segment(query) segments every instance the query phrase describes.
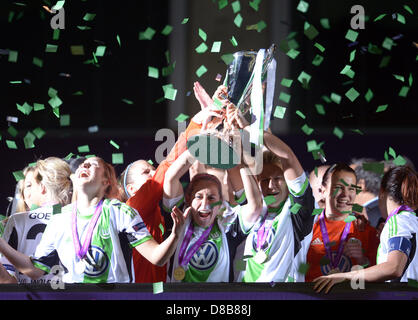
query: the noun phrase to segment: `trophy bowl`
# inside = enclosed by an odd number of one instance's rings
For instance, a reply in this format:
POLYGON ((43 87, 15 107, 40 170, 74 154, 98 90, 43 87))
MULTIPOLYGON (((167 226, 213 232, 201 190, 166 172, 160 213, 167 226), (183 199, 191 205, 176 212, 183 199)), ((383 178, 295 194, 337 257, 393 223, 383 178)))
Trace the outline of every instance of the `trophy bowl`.
MULTIPOLYGON (((201 163, 220 169, 229 169, 241 163, 241 143, 237 144, 234 138, 233 128, 227 125, 225 118, 221 125, 207 129, 203 132, 190 138, 187 142, 187 147, 193 156, 201 163)), ((228 65, 224 84, 228 87, 227 95, 220 98, 230 100, 239 110, 244 117, 251 109, 250 99, 254 77, 254 69, 258 52, 254 51, 240 51, 233 54, 233 61, 228 65)), ((261 77, 262 81, 265 81, 268 68, 273 58, 276 47, 273 43, 266 51, 263 61, 261 77)))

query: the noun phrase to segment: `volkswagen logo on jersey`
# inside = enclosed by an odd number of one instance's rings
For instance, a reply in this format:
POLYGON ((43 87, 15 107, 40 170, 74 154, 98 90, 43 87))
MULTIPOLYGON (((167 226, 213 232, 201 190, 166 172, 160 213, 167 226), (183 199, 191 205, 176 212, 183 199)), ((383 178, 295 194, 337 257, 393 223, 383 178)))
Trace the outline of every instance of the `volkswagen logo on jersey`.
POLYGON ((97 277, 104 273, 107 269, 109 264, 109 260, 105 252, 99 247, 95 246, 91 246, 89 250, 89 256, 88 254, 85 258, 86 262, 86 268, 84 272, 87 275, 93 277, 97 277), (91 261, 92 258, 95 261, 91 261))
POLYGON ((214 266, 216 263, 218 259, 218 255, 219 255, 218 249, 214 243, 210 241, 208 241, 203 243, 193 256, 190 261, 191 267, 192 265, 195 269, 202 270, 207 270, 214 266))
MULTIPOLYGON (((276 230, 273 228, 270 229, 265 241, 261 247, 261 249, 263 249, 265 251, 269 248, 275 236, 276 230)), ((257 232, 256 230, 253 234, 252 245, 253 248, 256 252, 257 250, 257 239, 258 237, 257 232)))
MULTIPOLYGON (((344 255, 341 255, 341 258, 339 263, 338 266, 337 266, 340 272, 347 272, 351 271, 352 264, 350 258, 344 255)), ((326 275, 333 269, 330 264, 324 264, 326 265, 321 265, 320 268, 323 275, 326 275)), ((332 252, 332 256, 334 260, 337 254, 336 252, 332 252)))

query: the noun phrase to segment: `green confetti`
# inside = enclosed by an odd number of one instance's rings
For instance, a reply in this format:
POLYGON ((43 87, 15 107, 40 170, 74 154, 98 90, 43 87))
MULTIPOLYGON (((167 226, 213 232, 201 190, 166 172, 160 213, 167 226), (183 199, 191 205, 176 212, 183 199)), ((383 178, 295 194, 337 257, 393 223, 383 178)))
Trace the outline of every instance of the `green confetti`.
POLYGON ((12 126, 10 126, 7 130, 7 131, 14 139, 18 134, 18 130, 12 126))
POLYGON ((316 37, 317 37, 319 33, 317 29, 312 25, 309 22, 305 21, 304 28, 304 33, 308 38, 308 39, 312 40, 316 37))
POLYGON ((98 46, 96 49, 95 55, 99 57, 100 57, 104 56, 106 48, 106 46, 98 46))
POLYGON ((198 30, 198 34, 200 38, 204 41, 208 40, 207 39, 207 35, 205 31, 200 28, 198 30))
POLYGON ((399 155, 393 160, 393 164, 397 166, 402 166, 406 164, 406 160, 401 156, 399 155))
POLYGON ((324 57, 318 54, 314 57, 314 58, 312 62, 313 65, 318 66, 323 62, 324 58, 324 57))
POLYGON ((289 103, 291 98, 291 95, 287 93, 283 92, 282 91, 279 95, 279 100, 280 100, 286 103, 289 103))
POLYGON ((331 97, 330 97, 332 101, 338 104, 340 104, 341 100, 341 96, 335 93, 331 93, 331 97))
POLYGON ((307 87, 311 79, 311 76, 309 74, 304 71, 302 71, 299 75, 297 79, 302 85, 303 88, 307 89, 307 87))
POLYGON ((43 60, 36 57, 33 57, 32 63, 40 68, 44 67, 43 66, 43 60))
POLYGON ((393 75, 396 79, 401 81, 404 82, 405 80, 405 78, 403 76, 395 74, 393 74, 393 75))
POLYGON ((313 210, 312 215, 313 216, 321 214, 323 210, 322 208, 317 208, 313 210))
POLYGON ((202 65, 196 70, 196 74, 199 78, 200 77, 207 72, 207 68, 203 65, 202 65))
POLYGON ((112 140, 110 140, 109 143, 114 147, 117 149, 121 148, 120 147, 119 145, 112 140))
POLYGON ((82 45, 72 45, 71 47, 70 45, 71 54, 74 55, 83 55, 85 54, 84 50, 84 46, 82 45))
POLYGON ((291 79, 283 78, 281 82, 281 85, 286 86, 284 87, 290 88, 293 82, 293 80, 291 79))
POLYGON ((139 35, 139 40, 152 40, 152 39, 156 32, 153 28, 149 27, 143 32, 140 32, 139 35))
POLYGON ((387 37, 383 40, 382 47, 388 50, 391 50, 393 46, 397 46, 396 45, 392 39, 387 37))
POLYGON ((384 105, 382 105, 378 106, 377 111, 376 109, 376 113, 382 112, 386 110, 388 106, 388 104, 384 105))
POLYGON ((346 34, 345 36, 345 40, 346 39, 352 42, 355 42, 358 36, 358 32, 357 32, 353 30, 349 29, 346 34))
POLYGON ((286 108, 281 106, 276 106, 274 113, 274 117, 281 119, 283 119, 286 111, 286 108))
POLYGON ((43 110, 45 109, 44 104, 36 103, 33 104, 34 108, 34 111, 38 111, 43 110))
POLYGON ((258 22, 257 25, 257 32, 259 32, 259 33, 267 27, 267 23, 266 25, 265 21, 262 20, 258 22))
POLYGON ((243 20, 243 19, 240 13, 238 13, 235 18, 233 22, 234 22, 235 25, 239 28, 241 27, 243 20))
POLYGON ((406 22, 405 18, 402 14, 398 13, 396 14, 397 16, 397 21, 403 24, 406 24, 406 22))
POLYGON ((58 11, 63 8, 64 4, 65 4, 65 0, 60 0, 52 7, 51 8, 52 10, 56 10, 58 11))
POLYGON ((235 270, 238 271, 242 271, 246 270, 246 263, 247 265, 246 261, 242 260, 236 260, 235 263, 235 270))
POLYGON ((195 51, 200 54, 206 52, 208 49, 207 45, 203 42, 199 45, 199 46, 195 48, 195 51))
POLYGON ((69 126, 70 124, 70 115, 61 115, 60 118, 60 126, 69 126))
POLYGON ((412 16, 414 14, 412 10, 408 5, 405 5, 403 6, 406 11, 408 11, 412 16))
POLYGON ((325 115, 325 110, 323 105, 321 104, 315 104, 315 106, 317 113, 321 115, 325 115))
POLYGON ((88 145, 83 145, 78 147, 78 152, 81 153, 86 153, 90 152, 90 149, 88 145))
POLYGON ((157 283, 153 283, 153 294, 158 294, 163 293, 163 282, 155 282, 157 283))
POLYGON ((407 86, 403 86, 400 91, 398 95, 401 97, 406 97, 408 93, 410 88, 407 86))
POLYGON ((320 21, 321 26, 325 29, 330 29, 330 25, 329 20, 328 18, 321 18, 320 21))
POLYGON ((34 142, 36 138, 36 136, 32 133, 29 130, 23 139, 25 148, 26 149, 34 148, 35 147, 34 142))
POLYGON ((178 122, 182 122, 186 121, 189 117, 189 116, 182 113, 181 113, 174 119, 178 122))
POLYGON ((272 195, 267 195, 269 196, 264 197, 264 201, 266 204, 268 206, 276 202, 276 198, 272 195))
POLYGON ((238 0, 233 2, 232 1, 231 5, 234 14, 238 13, 241 9, 240 1, 238 0))
POLYGON ((344 134, 342 130, 340 128, 336 127, 335 127, 333 131, 333 134, 339 138, 340 139, 342 139, 344 134))
POLYGON ((116 38, 116 39, 118 43, 119 47, 121 47, 121 42, 120 37, 117 33, 116 38))
POLYGON ((232 38, 230 40, 231 44, 235 47, 239 46, 238 45, 238 43, 234 36, 232 36, 232 38))
POLYGON ((124 98, 123 98, 120 100, 127 104, 132 105, 134 102, 128 99, 124 98))
POLYGON ((352 222, 356 220, 356 217, 352 215, 349 215, 345 220, 344 218, 344 222, 347 223, 352 222))
POLYGON ((356 204, 353 204, 352 208, 352 212, 354 212, 361 213, 363 210, 363 206, 360 205, 355 203, 356 204))
POLYGON ((182 24, 187 24, 188 20, 189 22, 189 17, 188 19, 187 17, 183 19, 181 23, 182 24))
POLYGON ((172 32, 173 28, 171 25, 166 25, 161 32, 161 34, 165 35, 166 36, 167 36, 172 32))
POLYGON ((164 98, 170 100, 174 101, 176 97, 177 91, 178 90, 171 87, 166 87, 166 89, 164 91, 164 98))
POLYGON ((124 162, 124 160, 123 153, 112 153, 112 164, 123 164, 124 162))
POLYGON ((374 22, 378 21, 384 18, 387 14, 381 14, 372 21, 374 22))
POLYGON ((374 95, 371 89, 368 89, 368 90, 365 95, 365 98, 367 102, 370 102, 371 100, 374 96, 374 95))
POLYGON ((23 113, 23 114, 28 115, 30 114, 33 109, 32 105, 31 107, 26 101, 21 107, 20 105, 16 103, 17 107, 17 109, 23 113))
POLYGON ((224 54, 226 55, 222 55, 221 58, 226 65, 229 65, 233 60, 234 59, 233 54, 224 54))
POLYGON ((324 47, 320 44, 319 43, 315 43, 314 46, 319 50, 322 52, 324 52, 326 50, 325 47, 324 47))
POLYGON ((151 66, 148 66, 148 77, 154 78, 158 79, 159 77, 159 69, 151 66))
POLYGON ((362 166, 365 171, 369 171, 374 172, 378 174, 383 174, 384 172, 384 163, 382 162, 369 162, 367 163, 363 163, 362 166))
POLYGON ((61 99, 57 96, 55 96, 49 100, 48 101, 48 102, 53 109, 54 107, 54 109, 59 107, 63 103, 61 99))
POLYGON ((13 174, 13 175, 16 181, 17 182, 21 180, 24 180, 25 178, 24 173, 23 175, 23 171, 16 171, 11 173, 13 174))
POLYGON ((38 139, 40 139, 46 134, 45 131, 38 127, 36 128, 32 131, 38 139))
POLYGON ((97 14, 91 13, 86 13, 83 18, 84 21, 89 21, 87 22, 94 20, 94 19, 96 15, 97 14))
POLYGON ((298 268, 298 273, 302 274, 306 274, 308 271, 310 267, 310 265, 306 263, 305 265, 305 263, 301 263, 298 268))
POLYGON ((309 7, 309 3, 302 0, 300 0, 300 1, 297 7, 297 10, 303 13, 306 13, 308 11, 309 7))
POLYGON ((285 54, 288 56, 293 59, 295 59, 300 53, 301 52, 297 50, 292 48, 293 49, 291 49, 285 54))
POLYGON ((358 91, 353 88, 350 88, 345 94, 348 99, 352 102, 354 102, 357 98, 360 95, 358 91))
POLYGON ((352 79, 353 79, 354 75, 355 77, 355 72, 352 70, 350 65, 346 65, 340 73, 341 74, 345 75, 352 79))
POLYGON ((6 140, 6 144, 9 149, 17 149, 17 145, 16 145, 15 141, 11 140, 6 140))
POLYGON ((18 52, 16 51, 11 50, 9 51, 8 62, 13 62, 13 63, 17 62, 18 56, 18 52))
POLYGON ((314 129, 310 128, 307 124, 304 124, 301 128, 302 131, 307 135, 311 135, 313 133, 314 129))
POLYGON ((354 50, 350 52, 350 59, 349 57, 350 64, 353 60, 354 62, 356 51, 356 50, 354 50))
POLYGON ((58 46, 56 45, 51 44, 47 44, 45 50, 45 52, 51 53, 55 53, 57 52, 58 46))
POLYGON ((300 110, 296 110, 295 113, 300 117, 305 120, 306 118, 306 117, 300 110))
POLYGON ((217 41, 213 42, 211 50, 212 53, 219 53, 220 51, 222 42, 220 41, 217 41))

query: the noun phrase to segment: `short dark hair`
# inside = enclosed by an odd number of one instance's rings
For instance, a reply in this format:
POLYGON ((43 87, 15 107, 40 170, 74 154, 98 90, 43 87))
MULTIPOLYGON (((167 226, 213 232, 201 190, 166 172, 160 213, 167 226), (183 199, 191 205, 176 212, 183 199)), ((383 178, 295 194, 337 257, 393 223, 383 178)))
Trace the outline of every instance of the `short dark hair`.
POLYGON ((336 163, 330 166, 325 172, 322 179, 322 186, 326 187, 327 185, 328 179, 332 176, 334 172, 344 171, 352 173, 356 176, 356 181, 357 179, 357 177, 355 172, 350 166, 345 163, 341 162, 337 163, 336 163))
POLYGON ((418 207, 418 173, 408 166, 397 166, 389 169, 385 174, 382 179, 381 186, 381 191, 386 193, 396 202, 402 205, 407 205, 415 209, 418 207))

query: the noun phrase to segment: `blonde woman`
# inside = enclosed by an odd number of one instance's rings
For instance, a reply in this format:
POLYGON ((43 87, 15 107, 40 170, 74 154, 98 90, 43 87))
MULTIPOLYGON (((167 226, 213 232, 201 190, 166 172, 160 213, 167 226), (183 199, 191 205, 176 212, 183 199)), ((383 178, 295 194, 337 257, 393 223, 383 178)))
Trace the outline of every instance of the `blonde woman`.
POLYGON ((76 171, 73 177, 74 202, 63 208, 60 213, 53 216, 45 231, 41 241, 32 257, 18 252, 9 247, 5 242, 0 240, 0 251, 15 265, 18 270, 33 279, 38 279, 53 270, 54 266, 62 265, 64 270, 62 281, 72 283, 86 283, 133 282, 132 265, 132 257, 127 257, 122 253, 129 252, 128 247, 134 248, 153 264, 164 265, 175 250, 179 234, 183 230, 185 216, 177 210, 173 210, 171 215, 174 221, 173 229, 169 237, 160 246, 151 236, 137 211, 115 199, 118 195, 118 189, 114 168, 99 157, 91 157, 84 161, 76 171))
MULTIPOLYGON (((23 171, 25 177, 22 181, 22 186, 21 190, 22 198, 22 208, 25 212, 18 212, 9 217, 4 231, 3 238, 6 243, 14 249, 22 253, 29 255, 33 255, 47 225, 50 221, 55 211, 59 211, 59 207, 68 204, 71 198, 71 191, 70 170, 66 162, 56 157, 50 157, 43 160, 38 160, 34 166, 26 167, 23 171)), ((2 257, 0 268, 0 283, 32 283, 31 279, 23 274, 19 273, 11 263, 4 257, 2 257)), ((48 282, 51 276, 44 276, 37 280, 41 283, 48 282)))

